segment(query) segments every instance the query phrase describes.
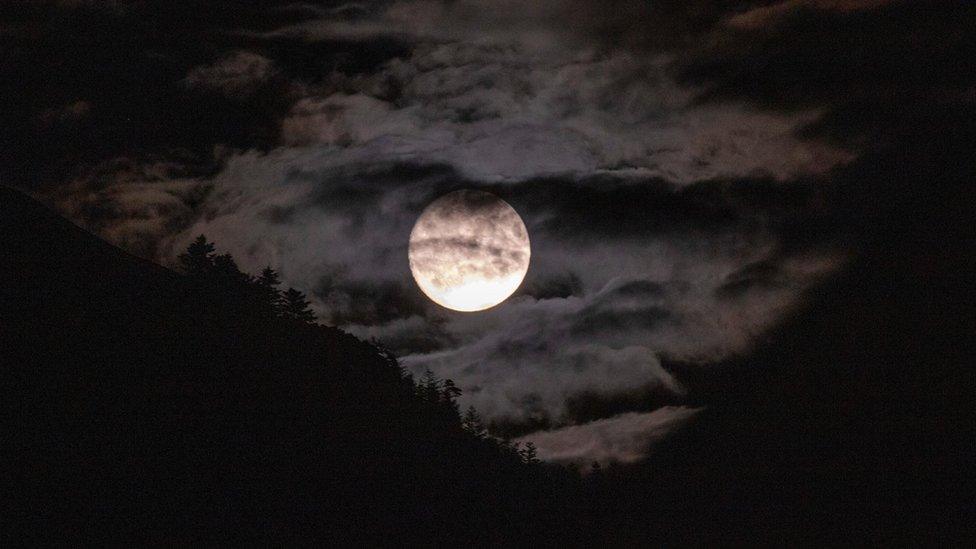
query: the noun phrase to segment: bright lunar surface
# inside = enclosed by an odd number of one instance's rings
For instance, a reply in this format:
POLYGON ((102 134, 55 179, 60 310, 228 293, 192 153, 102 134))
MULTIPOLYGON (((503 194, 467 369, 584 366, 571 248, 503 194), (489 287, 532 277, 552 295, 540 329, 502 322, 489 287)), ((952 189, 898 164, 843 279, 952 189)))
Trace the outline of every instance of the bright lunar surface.
POLYGON ((437 304, 453 310, 470 312, 484 310, 502 302, 518 288, 528 270, 530 255, 530 244, 526 228, 521 218, 509 204, 492 194, 475 190, 458 190, 442 196, 429 205, 422 213, 411 232, 409 244, 409 261, 412 274, 422 291, 437 304))

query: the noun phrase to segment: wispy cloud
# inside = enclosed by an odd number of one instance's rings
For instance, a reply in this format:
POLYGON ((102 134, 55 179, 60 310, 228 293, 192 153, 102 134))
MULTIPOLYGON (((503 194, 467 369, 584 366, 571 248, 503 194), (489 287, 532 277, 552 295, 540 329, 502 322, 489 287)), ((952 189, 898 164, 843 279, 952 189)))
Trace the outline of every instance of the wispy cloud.
MULTIPOLYGON (((742 101, 701 101, 706 86, 681 83, 675 76, 678 36, 697 35, 730 15, 718 9, 700 22, 678 3, 625 2, 612 14, 599 4, 557 3, 427 2, 343 6, 332 11, 298 6, 286 10, 290 23, 251 28, 222 35, 242 42, 180 72, 180 89, 212 101, 222 96, 241 120, 265 103, 280 107, 261 127, 261 146, 213 149, 217 170, 190 174, 165 159, 118 161, 55 191, 64 210, 127 248, 169 263, 189 240, 203 232, 250 272, 275 264, 287 284, 308 290, 321 317, 360 336, 377 338, 398 351, 409 368, 455 379, 464 391, 463 404, 475 404, 488 418, 545 419, 554 426, 568 423, 567 402, 581 392, 607 396, 649 386, 679 397, 683 390, 661 364, 661 356, 707 361, 743 350, 754 337, 795 306, 802 290, 839 265, 840 256, 828 248, 784 252, 782 227, 807 208, 809 188, 856 153, 800 134, 824 113, 819 107, 767 112, 742 101), (413 285, 406 257, 409 232, 423 208, 438 196, 461 187, 485 188, 504 196, 525 220, 533 247, 525 289, 499 308, 472 316, 438 310, 413 285), (310 62, 307 51, 353 43, 360 51, 376 51, 376 60, 348 71, 336 55, 310 62), (685 25, 663 26, 653 40, 643 38, 648 22, 662 19, 685 25)), ((623 416, 611 425, 634 435, 651 433, 654 423, 623 416)))
POLYGON ((589 464, 595 462, 605 465, 612 462, 627 463, 638 461, 648 454, 654 442, 666 436, 693 418, 700 410, 696 408, 667 406, 648 413, 627 413, 608 418, 548 431, 541 431, 519 438, 517 442, 531 442, 536 446, 539 457, 544 460, 562 463, 589 464))
POLYGON ((264 56, 245 51, 237 51, 212 64, 196 67, 189 72, 184 81, 187 86, 191 87, 216 90, 232 97, 244 97, 253 92, 256 88, 270 79, 276 72, 273 62, 264 56))

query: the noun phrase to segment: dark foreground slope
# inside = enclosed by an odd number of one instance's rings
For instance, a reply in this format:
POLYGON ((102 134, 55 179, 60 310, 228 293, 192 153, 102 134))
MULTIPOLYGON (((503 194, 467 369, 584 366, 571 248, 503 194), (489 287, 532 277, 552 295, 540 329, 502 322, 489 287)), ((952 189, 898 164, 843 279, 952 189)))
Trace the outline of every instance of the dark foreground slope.
POLYGON ((794 316, 763 337, 752 352, 722 364, 686 366, 676 370, 695 405, 707 407, 692 425, 655 448, 648 462, 608 476, 599 499, 621 503, 604 523, 633 543, 651 537, 674 542, 798 542, 815 545, 846 543, 880 545, 911 541, 923 545, 970 544, 976 536, 976 291, 976 190, 971 155, 962 144, 974 142, 972 132, 953 140, 935 138, 867 159, 840 174, 832 203, 849 211, 845 225, 826 223, 805 226, 803 231, 840 231, 856 235, 861 250, 839 274, 810 291, 794 316))
MULTIPOLYGON (((168 543, 191 541, 359 542, 372 545, 494 543, 624 546, 741 543, 829 543, 958 542, 973 532, 973 358, 976 354, 976 303, 972 298, 976 242, 969 170, 941 174, 942 185, 901 197, 863 217, 863 250, 840 275, 812 290, 796 316, 765 336, 749 354, 718 365, 674 367, 689 390, 689 404, 706 408, 691 425, 654 447, 647 463, 608 468, 582 479, 553 468, 523 465, 512 453, 461 430, 455 415, 423 399, 390 356, 337 330, 255 316, 213 290, 107 245, 15 192, 0 189, 0 405, 3 439, 4 541, 97 540, 168 543)), ((919 179, 946 167, 959 152, 932 150, 927 165, 885 158, 883 172, 855 171, 838 188, 839 202, 869 213, 873 186, 919 179)))
POLYGON ((554 472, 542 466, 526 466, 508 450, 463 431, 449 405, 425 401, 392 357, 335 329, 255 316, 210 288, 113 248, 15 192, 0 188, 0 358, 5 506, 2 530, 7 541, 117 541, 167 543, 190 541, 335 541, 384 542, 541 539, 563 513, 556 502, 574 498, 552 494, 554 472))

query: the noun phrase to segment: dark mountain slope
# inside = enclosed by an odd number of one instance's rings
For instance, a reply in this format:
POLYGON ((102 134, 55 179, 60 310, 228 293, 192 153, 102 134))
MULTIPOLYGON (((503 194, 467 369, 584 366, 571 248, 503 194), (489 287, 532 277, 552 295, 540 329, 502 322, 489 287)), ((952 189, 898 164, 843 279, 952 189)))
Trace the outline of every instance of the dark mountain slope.
POLYGON ((609 468, 580 482, 558 470, 526 466, 493 443, 472 438, 442 408, 423 401, 391 357, 337 330, 256 317, 226 295, 110 247, 13 191, 0 190, 0 382, 7 487, 16 495, 2 527, 14 540, 241 541, 356 541, 369 544, 533 542, 608 545, 789 542, 805 544, 959 541, 967 535, 973 512, 973 358, 976 354, 976 302, 971 298, 976 269, 971 164, 957 164, 966 153, 935 141, 861 162, 826 190, 840 217, 860 221, 839 231, 829 217, 797 230, 831 232, 858 242, 861 251, 840 275, 812 290, 796 315, 768 334, 747 355, 715 365, 673 366, 690 393, 688 404, 706 407, 693 424, 657 445, 646 463, 609 468))
POLYGON ((553 534, 545 524, 558 525, 559 506, 543 499, 555 498, 553 486, 573 486, 546 480, 557 471, 523 464, 513 452, 463 431, 450 404, 425 400, 391 357, 339 330, 255 315, 216 288, 198 283, 113 248, 14 191, 0 188, 0 362, 5 463, 4 535, 23 543, 50 540, 174 543, 184 541, 333 541, 384 542, 536 539, 553 534))
POLYGON ((958 148, 934 139, 867 159, 838 176, 833 203, 847 208, 860 223, 842 228, 862 250, 840 274, 810 291, 796 315, 763 337, 752 352, 721 364, 675 367, 677 375, 688 387, 692 405, 706 406, 695 423, 657 447, 648 462, 608 476, 600 497, 623 503, 605 521, 631 543, 655 537, 663 541, 832 543, 957 542, 973 536, 976 423, 973 419, 976 385, 976 301, 973 290, 976 279, 976 205, 970 156, 958 139, 958 148))

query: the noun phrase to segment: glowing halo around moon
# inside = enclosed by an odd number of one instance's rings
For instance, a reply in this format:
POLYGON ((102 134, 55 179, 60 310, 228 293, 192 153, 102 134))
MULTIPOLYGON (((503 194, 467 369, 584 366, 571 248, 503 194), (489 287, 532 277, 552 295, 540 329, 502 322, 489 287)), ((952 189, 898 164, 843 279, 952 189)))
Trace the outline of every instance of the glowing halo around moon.
POLYGON ((516 211, 505 201, 492 194, 477 190, 465 189, 449 193, 432 202, 422 213, 414 226, 410 236, 408 255, 411 272, 420 289, 435 303, 452 310, 470 312, 485 310, 502 302, 514 293, 527 273, 530 256, 530 244, 526 227, 516 211))

